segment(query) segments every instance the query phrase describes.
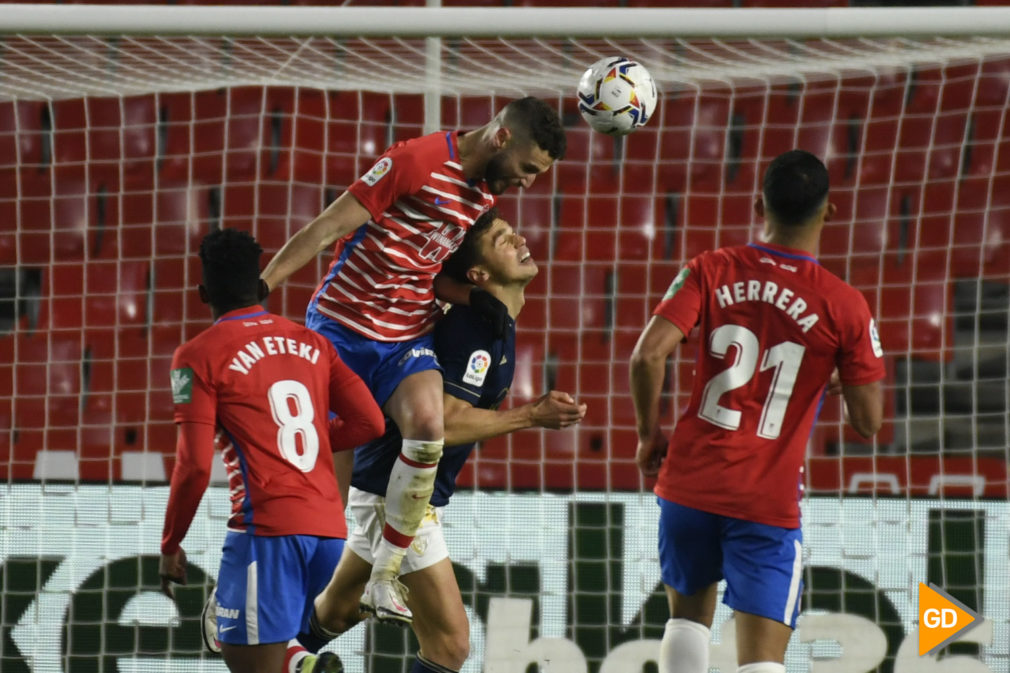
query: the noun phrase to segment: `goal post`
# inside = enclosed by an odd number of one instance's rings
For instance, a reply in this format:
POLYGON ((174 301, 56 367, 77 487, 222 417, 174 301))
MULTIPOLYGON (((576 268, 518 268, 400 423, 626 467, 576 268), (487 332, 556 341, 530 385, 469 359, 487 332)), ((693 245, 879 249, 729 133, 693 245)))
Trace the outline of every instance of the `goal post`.
MULTIPOLYGON (((850 671, 1010 673, 1010 516, 1008 370, 1010 280, 1010 8, 741 9, 103 6, 3 4, 0 31, 0 587, 0 670, 223 670, 220 660, 201 653, 196 627, 206 583, 216 574, 228 505, 223 482, 211 487, 185 544, 193 572, 176 608, 156 595, 158 541, 175 449, 168 370, 173 349, 210 323, 196 293, 198 240, 216 226, 250 230, 270 255, 371 165, 388 144, 439 128, 474 128, 514 97, 537 94, 558 107, 568 134, 569 154, 529 190, 501 198, 501 210, 527 239, 540 269, 519 320, 513 405, 561 388, 590 405, 584 424, 565 431, 525 431, 483 443, 463 472, 444 525, 472 625, 472 656, 463 671, 519 670, 545 659, 572 673, 636 672, 656 656, 666 616, 655 545, 657 506, 634 464, 634 418, 627 387, 629 352, 680 265, 705 249, 753 241, 762 232, 752 208, 764 167, 779 153, 800 146, 826 159, 838 214, 824 231, 819 261, 863 292, 878 319, 887 365, 885 426, 872 443, 846 431, 840 401, 827 398, 809 444, 803 505, 807 568, 802 621, 788 652, 789 673, 803 673, 825 658, 850 671), (573 92, 584 68, 608 54, 643 62, 661 89, 659 108, 647 125, 622 140, 592 132, 577 113, 573 92), (986 625, 949 652, 965 660, 920 659, 915 646, 919 582, 934 582, 986 618, 986 625)), ((408 671, 412 647, 404 633, 368 626, 355 629, 335 644, 349 670, 408 671)), ((298 320, 329 259, 324 254, 271 296, 268 308, 298 320)), ((690 338, 671 365, 662 404, 669 429, 690 391, 695 340, 690 338)), ((735 671, 728 611, 720 605, 712 661, 724 673, 735 671)))

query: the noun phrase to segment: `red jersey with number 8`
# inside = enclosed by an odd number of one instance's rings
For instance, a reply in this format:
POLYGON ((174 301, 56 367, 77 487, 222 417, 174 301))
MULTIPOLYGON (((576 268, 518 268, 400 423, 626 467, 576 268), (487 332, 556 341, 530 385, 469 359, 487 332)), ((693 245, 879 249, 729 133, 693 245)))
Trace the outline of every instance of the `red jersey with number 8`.
POLYGON ((205 423, 218 427, 217 438, 227 470, 232 508, 228 528, 265 536, 300 535, 346 538, 347 530, 328 437, 330 404, 347 408, 349 419, 358 412, 348 394, 352 388, 360 395, 360 380, 339 358, 332 344, 322 335, 257 307, 225 313, 214 325, 175 350, 171 374, 176 423, 205 423))
POLYGON ((788 528, 799 527, 800 480, 805 450, 826 386, 835 367, 844 385, 862 385, 883 379, 885 373, 877 329, 863 294, 823 268, 805 252, 768 244, 753 244, 707 252, 691 260, 680 272, 653 313, 668 320, 687 335, 698 327, 698 357, 689 405, 677 422, 655 489, 656 495, 683 505, 721 515, 788 528))

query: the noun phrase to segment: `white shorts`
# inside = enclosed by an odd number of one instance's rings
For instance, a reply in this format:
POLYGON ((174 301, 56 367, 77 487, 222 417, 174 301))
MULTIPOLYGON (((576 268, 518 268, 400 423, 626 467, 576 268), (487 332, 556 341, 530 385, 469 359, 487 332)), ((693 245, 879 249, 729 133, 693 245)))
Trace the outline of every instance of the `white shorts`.
MULTIPOLYGON (((346 544, 353 552, 370 564, 374 563, 375 554, 382 539, 382 533, 385 523, 385 498, 357 489, 352 486, 349 490, 348 503, 356 523, 349 535, 346 544)), ((429 504, 422 522, 404 558, 401 568, 401 575, 421 570, 433 565, 449 556, 441 525, 443 507, 434 507, 429 504)))

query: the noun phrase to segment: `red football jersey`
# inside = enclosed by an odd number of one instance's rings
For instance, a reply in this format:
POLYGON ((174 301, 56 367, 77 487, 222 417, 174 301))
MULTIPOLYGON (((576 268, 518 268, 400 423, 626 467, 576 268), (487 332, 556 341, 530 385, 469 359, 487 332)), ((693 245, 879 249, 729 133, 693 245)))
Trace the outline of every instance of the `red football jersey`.
POLYGON ((883 379, 885 373, 877 330, 864 297, 855 289, 823 268, 805 252, 768 244, 753 244, 702 253, 682 269, 653 313, 674 323, 686 336, 698 326, 698 355, 690 403, 675 427, 655 490, 657 495, 683 505, 726 516, 790 528, 799 527, 800 476, 806 447, 830 375, 837 366, 843 384, 862 385, 883 379))
POLYGON ((370 170, 348 188, 372 215, 370 221, 336 243, 334 260, 317 290, 312 305, 321 313, 370 338, 381 341, 406 341, 430 331, 440 313, 435 303, 433 280, 447 257, 456 250, 472 223, 495 203, 484 182, 469 182, 462 173, 456 132, 439 132, 392 145, 370 170))
MULTIPOLYGON (((175 350, 171 373, 176 422, 216 426, 228 474, 232 506, 229 528, 266 536, 297 534, 345 538, 347 531, 339 489, 335 476, 328 432, 330 406, 350 424, 378 411, 363 383, 339 358, 332 344, 318 333, 255 306, 226 313, 214 325, 175 350)), ((170 511, 165 519, 172 519, 178 514, 170 511)))

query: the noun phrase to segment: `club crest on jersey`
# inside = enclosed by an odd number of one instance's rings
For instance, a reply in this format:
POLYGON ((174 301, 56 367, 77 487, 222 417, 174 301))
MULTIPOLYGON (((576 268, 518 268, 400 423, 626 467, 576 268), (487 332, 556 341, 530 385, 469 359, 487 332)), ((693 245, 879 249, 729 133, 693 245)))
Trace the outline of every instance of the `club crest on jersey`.
POLYGON ((682 287, 690 273, 689 267, 684 267, 678 274, 672 282, 663 298, 664 300, 672 298, 682 287))
POLYGON ((871 342, 871 345, 874 355, 880 359, 883 355, 883 351, 879 335, 879 332, 875 320, 871 318, 869 325, 869 330, 871 342))
POLYGON ((192 392, 193 372, 191 368, 181 368, 171 370, 170 375, 173 403, 178 404, 187 404, 191 402, 192 396, 192 392))
POLYGON ((484 382, 489 369, 491 360, 489 352, 482 350, 477 350, 470 355, 466 369, 463 378, 464 382, 476 386, 481 386, 484 382))
POLYGON ((377 162, 361 179, 369 186, 373 186, 390 171, 392 164, 392 160, 388 157, 384 157, 377 162))
POLYGON ((418 254, 421 258, 436 262, 443 261, 458 248, 467 231, 459 226, 449 223, 445 223, 438 229, 428 234, 426 242, 418 254))

